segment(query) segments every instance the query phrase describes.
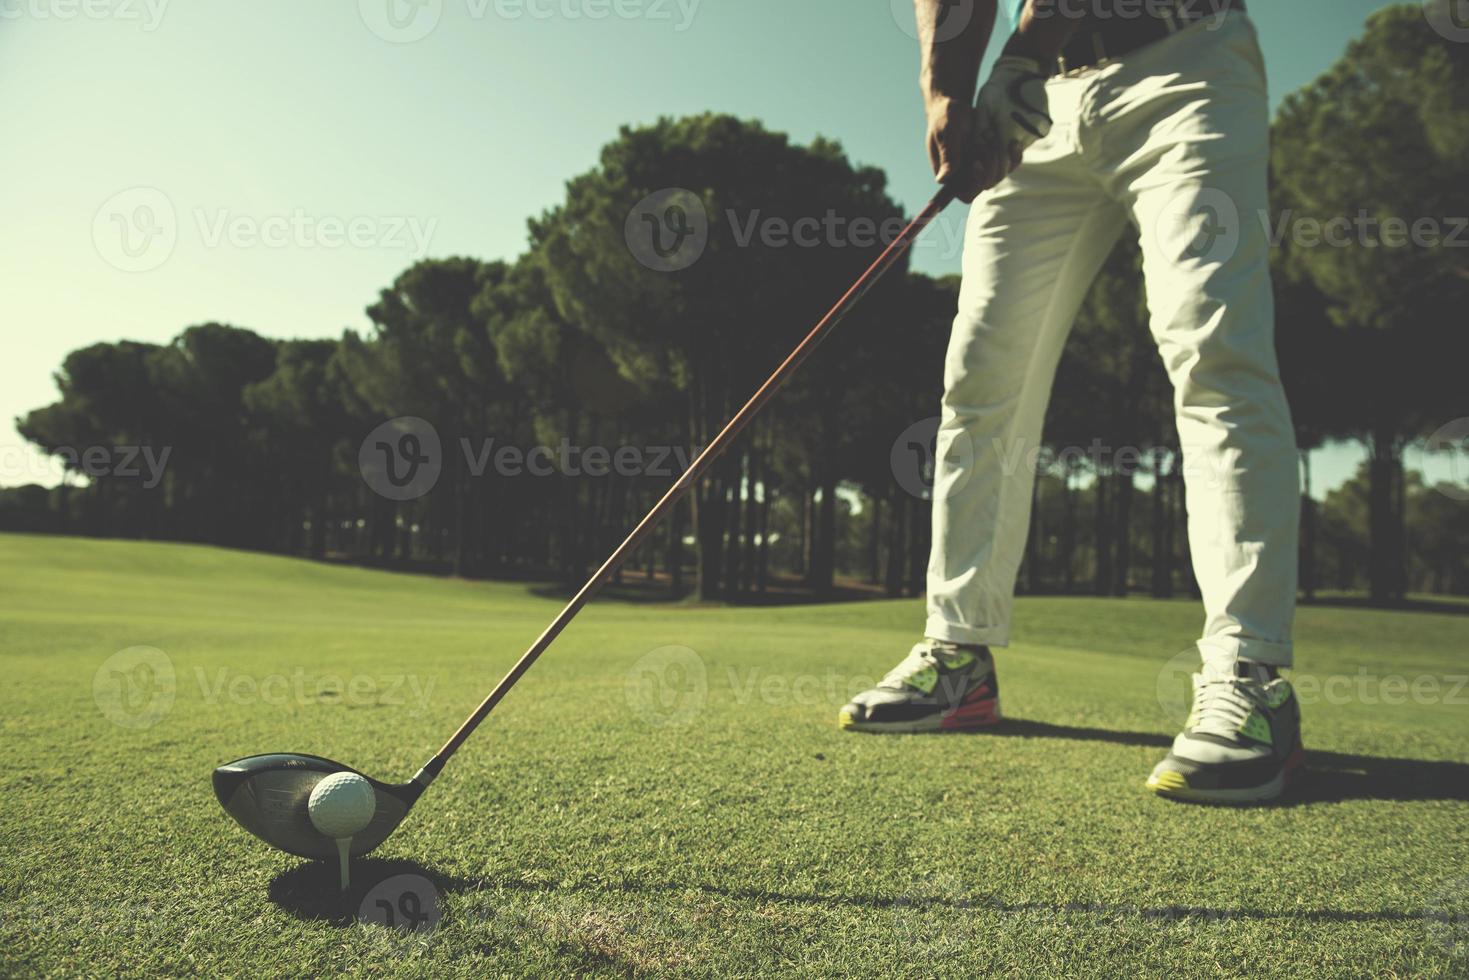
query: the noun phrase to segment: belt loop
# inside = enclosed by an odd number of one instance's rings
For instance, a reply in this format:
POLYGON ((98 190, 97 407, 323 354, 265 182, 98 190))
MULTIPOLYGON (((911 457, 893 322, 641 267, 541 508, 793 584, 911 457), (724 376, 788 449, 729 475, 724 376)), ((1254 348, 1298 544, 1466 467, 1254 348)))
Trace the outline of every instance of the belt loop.
POLYGON ((1091 36, 1096 61, 1099 65, 1106 60, 1105 47, 1100 32, 1094 32, 1091 36))

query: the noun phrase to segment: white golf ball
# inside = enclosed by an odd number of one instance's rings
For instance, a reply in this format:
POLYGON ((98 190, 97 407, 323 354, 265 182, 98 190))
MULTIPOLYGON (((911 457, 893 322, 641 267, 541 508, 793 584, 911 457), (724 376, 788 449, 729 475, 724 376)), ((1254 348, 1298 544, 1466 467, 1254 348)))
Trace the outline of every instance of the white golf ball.
POLYGON ((325 777, 314 788, 308 802, 309 817, 314 827, 325 836, 337 839, 350 837, 365 829, 372 819, 376 806, 375 792, 369 782, 361 776, 351 772, 339 772, 325 777))

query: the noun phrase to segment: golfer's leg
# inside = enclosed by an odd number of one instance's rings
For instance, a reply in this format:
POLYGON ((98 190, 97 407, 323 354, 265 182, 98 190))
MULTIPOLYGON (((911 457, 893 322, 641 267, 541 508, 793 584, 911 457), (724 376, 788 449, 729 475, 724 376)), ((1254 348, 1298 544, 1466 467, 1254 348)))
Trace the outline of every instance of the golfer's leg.
POLYGON ((932 639, 997 646, 1007 645, 1014 585, 1028 530, 1034 459, 1054 375, 1065 338, 1089 286, 1125 224, 1125 210, 1105 196, 1068 149, 1073 130, 1059 120, 1050 137, 1034 147, 1017 173, 974 204, 967 227, 961 292, 945 365, 945 386, 936 451, 932 547, 929 566, 926 635, 932 639))
POLYGON ((1141 82, 1133 93, 1141 110, 1123 113, 1116 123, 1148 136, 1128 169, 1125 192, 1140 228, 1152 328, 1174 388, 1178 431, 1183 449, 1192 560, 1205 603, 1206 621, 1200 649, 1206 660, 1227 661, 1241 657, 1268 665, 1289 666, 1297 574, 1298 462, 1291 418, 1277 370, 1268 241, 1260 216, 1267 213, 1268 107, 1264 77, 1253 29, 1243 17, 1233 15, 1218 35, 1198 30, 1164 43, 1182 48, 1171 56, 1189 70, 1141 82))

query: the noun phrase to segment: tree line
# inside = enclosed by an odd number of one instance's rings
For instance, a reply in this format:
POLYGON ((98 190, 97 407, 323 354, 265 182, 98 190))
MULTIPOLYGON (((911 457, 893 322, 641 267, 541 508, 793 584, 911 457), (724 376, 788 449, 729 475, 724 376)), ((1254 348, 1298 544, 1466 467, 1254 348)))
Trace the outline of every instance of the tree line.
MULTIPOLYGON (((568 182, 563 202, 528 222, 528 249, 512 262, 433 258, 409 267, 366 308, 371 329, 326 340, 277 340, 222 322, 189 326, 169 343, 103 342, 70 353, 55 375, 61 399, 16 421, 21 434, 85 479, 85 485, 0 491, 0 527, 191 541, 490 576, 584 577, 606 554, 883 244, 870 230, 902 226, 882 172, 850 163, 838 145, 822 138, 802 147, 754 122, 707 114, 623 129, 592 169, 568 182), (437 439, 436 482, 424 495, 398 500, 363 476, 364 440, 387 419, 424 419, 437 439), (811 248, 789 231, 819 229, 811 248)), ((1435 35, 1414 8, 1386 8, 1331 72, 1285 101, 1275 125, 1272 216, 1274 227, 1279 354, 1302 448, 1355 439, 1369 450, 1363 474, 1321 501, 1303 496, 1302 582, 1306 590, 1368 588, 1377 601, 1398 601, 1410 590, 1467 591, 1465 504, 1451 488, 1429 489, 1403 468, 1403 452, 1466 411, 1462 373, 1469 260, 1451 244, 1314 246, 1300 227, 1358 214, 1407 222, 1469 214, 1461 162, 1469 157, 1469 69, 1463 48, 1435 35)), ((735 601, 798 587, 822 595, 863 581, 890 596, 921 593, 927 549, 933 427, 958 283, 899 268, 880 283, 622 573, 675 593, 735 601)), ((1122 242, 1091 291, 1058 372, 1020 588, 1035 591, 1170 595, 1193 590, 1172 395, 1148 331, 1136 241, 1122 242)))

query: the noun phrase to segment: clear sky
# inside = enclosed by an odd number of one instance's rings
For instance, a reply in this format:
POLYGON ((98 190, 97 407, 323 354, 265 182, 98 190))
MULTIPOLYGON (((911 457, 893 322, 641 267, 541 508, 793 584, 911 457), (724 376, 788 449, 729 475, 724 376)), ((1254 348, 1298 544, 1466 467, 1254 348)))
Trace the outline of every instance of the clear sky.
MULTIPOLYGON (((56 479, 51 469, 24 454, 11 418, 55 399, 51 375, 67 351, 98 340, 166 341, 186 325, 217 319, 278 337, 327 336, 367 324, 362 308, 420 254, 510 258, 523 248, 526 218, 558 202, 566 179, 589 168, 619 125, 712 109, 761 120, 803 142, 820 133, 840 140, 854 160, 886 169, 896 197, 914 211, 930 195, 909 0, 252 0, 248 3, 153 0, 0 0, 0 138, 7 174, 0 186, 0 485, 56 479)), ((1330 66, 1381 0, 1252 0, 1276 100, 1330 66)), ((960 209, 953 207, 916 264, 932 274, 957 270, 960 209)), ((1332 450, 1317 461, 1319 486, 1337 483, 1356 467, 1355 450, 1332 450)))

